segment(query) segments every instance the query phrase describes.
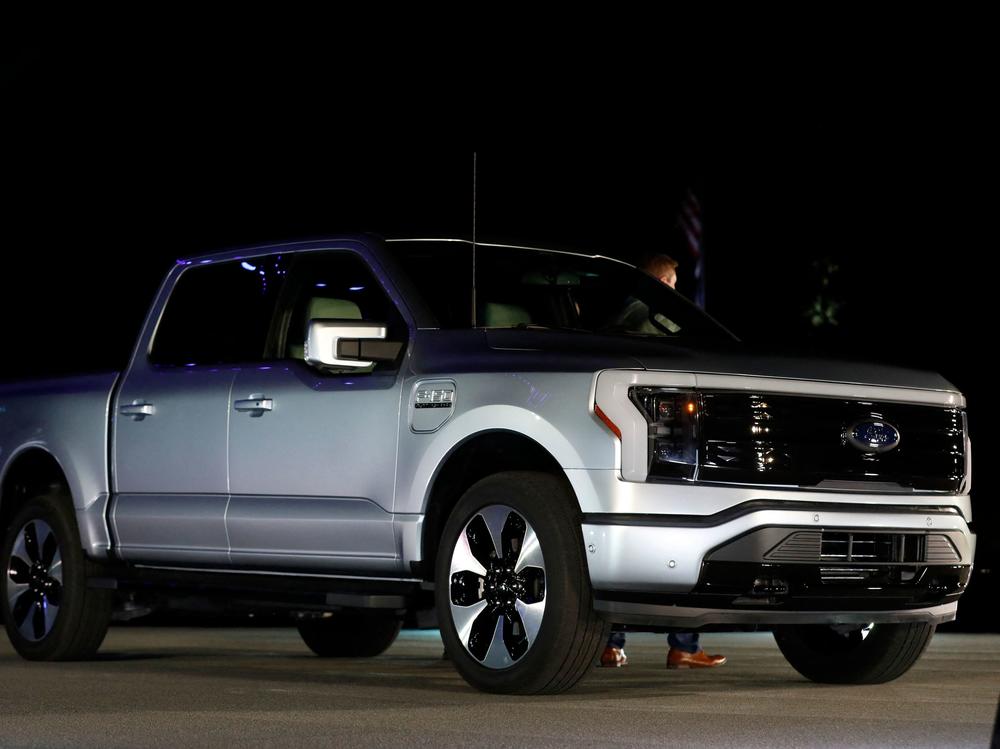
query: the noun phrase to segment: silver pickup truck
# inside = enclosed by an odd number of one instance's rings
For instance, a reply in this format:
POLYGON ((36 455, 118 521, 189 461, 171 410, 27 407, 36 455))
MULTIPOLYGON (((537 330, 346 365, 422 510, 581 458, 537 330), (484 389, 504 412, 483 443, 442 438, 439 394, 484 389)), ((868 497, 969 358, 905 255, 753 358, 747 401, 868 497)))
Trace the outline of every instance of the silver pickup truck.
POLYGON ((853 363, 756 355, 686 299, 629 264, 600 256, 451 240, 397 240, 353 236, 178 259, 158 293, 124 372, 0 386, 0 525, 3 529, 2 615, 14 649, 30 660, 86 659, 98 650, 111 619, 160 607, 288 611, 309 647, 321 656, 375 656, 392 643, 407 612, 434 601, 442 637, 456 669, 474 687, 495 692, 548 693, 569 689, 593 666, 613 624, 652 630, 747 626, 773 629, 779 648, 800 674, 817 681, 870 684, 899 677, 918 659, 939 623, 952 619, 972 568, 976 537, 969 530, 971 459, 963 395, 937 374, 853 363))

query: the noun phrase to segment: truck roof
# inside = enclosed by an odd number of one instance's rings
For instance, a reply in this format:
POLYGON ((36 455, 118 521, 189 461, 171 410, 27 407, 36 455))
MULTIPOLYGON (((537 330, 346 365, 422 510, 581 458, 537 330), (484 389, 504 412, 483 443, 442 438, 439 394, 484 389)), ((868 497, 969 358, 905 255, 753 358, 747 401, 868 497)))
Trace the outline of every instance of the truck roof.
MULTIPOLYGON (((451 242, 473 246, 472 240, 453 238, 384 238, 368 234, 344 234, 320 239, 286 242, 252 246, 178 258, 177 264, 182 265, 205 264, 221 261, 234 260, 285 251, 296 252, 322 249, 334 244, 339 245, 352 243, 365 245, 370 248, 384 242, 388 244, 426 242, 451 242)), ((508 248, 604 259, 634 268, 634 264, 604 255, 530 246, 484 242, 475 242, 476 246, 508 248)))

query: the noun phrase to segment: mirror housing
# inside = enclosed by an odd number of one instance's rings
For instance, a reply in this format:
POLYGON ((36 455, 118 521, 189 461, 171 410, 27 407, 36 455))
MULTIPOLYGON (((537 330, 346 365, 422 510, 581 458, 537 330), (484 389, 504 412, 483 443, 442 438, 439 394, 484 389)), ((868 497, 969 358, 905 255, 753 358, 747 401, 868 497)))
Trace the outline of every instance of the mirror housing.
POLYGON ((388 327, 384 324, 351 319, 311 319, 308 324, 307 332, 304 348, 304 359, 309 364, 328 367, 349 368, 363 368, 371 366, 375 361, 385 359, 372 353, 369 360, 363 360, 358 357, 369 352, 360 345, 366 340, 385 341, 388 327), (342 344, 355 343, 355 347, 348 345, 342 348, 342 344))

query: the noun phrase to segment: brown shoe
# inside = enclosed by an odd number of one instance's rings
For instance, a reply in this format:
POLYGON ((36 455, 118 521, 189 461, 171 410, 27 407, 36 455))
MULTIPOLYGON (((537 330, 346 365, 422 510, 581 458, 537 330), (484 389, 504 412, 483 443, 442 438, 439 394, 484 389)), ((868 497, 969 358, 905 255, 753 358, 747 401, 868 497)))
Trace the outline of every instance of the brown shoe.
POLYGON ((607 646, 603 652, 600 659, 600 667, 624 667, 627 663, 627 657, 623 648, 618 648, 607 646))
POLYGON ((726 662, 726 657, 719 655, 707 655, 702 649, 695 653, 691 653, 681 650, 675 648, 671 648, 668 653, 666 666, 668 669, 689 668, 706 668, 720 666, 726 662))

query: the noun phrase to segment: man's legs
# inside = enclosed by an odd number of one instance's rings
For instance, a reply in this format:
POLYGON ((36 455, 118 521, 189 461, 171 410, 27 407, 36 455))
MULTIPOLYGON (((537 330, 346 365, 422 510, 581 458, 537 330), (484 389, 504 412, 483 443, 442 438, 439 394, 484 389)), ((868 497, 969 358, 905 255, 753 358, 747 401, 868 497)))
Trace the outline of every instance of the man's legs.
POLYGON ((624 649, 626 639, 624 631, 618 630, 613 630, 608 639, 605 649, 600 658, 600 667, 620 667, 626 665, 627 659, 624 649))
POLYGON ((701 648, 699 644, 699 633, 668 633, 668 645, 673 649, 677 649, 689 653, 697 653, 701 648))
MULTIPOLYGON (((668 638, 669 650, 667 660, 667 668, 702 668, 722 665, 726 660, 725 656, 708 655, 701 649, 698 633, 669 633, 668 638)), ((599 664, 603 667, 620 667, 626 665, 627 659, 624 650, 626 639, 624 630, 612 630, 599 664)))
POLYGON ((671 633, 667 636, 670 647, 667 658, 667 668, 697 668, 712 667, 722 665, 726 660, 725 656, 705 654, 699 643, 699 635, 695 633, 671 633))

